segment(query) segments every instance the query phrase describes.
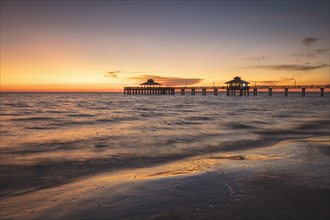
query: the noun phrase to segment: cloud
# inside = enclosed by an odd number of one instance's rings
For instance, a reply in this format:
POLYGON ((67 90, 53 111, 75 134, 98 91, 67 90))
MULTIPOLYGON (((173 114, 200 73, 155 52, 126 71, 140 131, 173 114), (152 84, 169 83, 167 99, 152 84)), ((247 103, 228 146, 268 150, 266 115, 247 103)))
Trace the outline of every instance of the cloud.
POLYGON ((314 18, 314 16, 306 15, 301 15, 283 14, 280 14, 276 15, 259 15, 241 16, 228 16, 228 18, 237 20, 248 21, 298 21, 309 20, 314 18))
POLYGON ((281 80, 276 80, 270 81, 272 80, 264 81, 256 81, 257 83, 272 84, 281 83, 290 81, 294 81, 297 80, 293 77, 280 77, 281 80))
POLYGON ((315 57, 321 55, 327 55, 330 50, 330 49, 325 49, 319 48, 321 49, 317 49, 312 51, 312 55, 315 57))
POLYGON ((292 76, 286 77, 280 77, 280 80, 268 80, 260 81, 256 81, 256 83, 267 84, 274 84, 272 85, 280 83, 289 82, 296 81, 297 79, 298 78, 299 78, 302 73, 298 73, 300 74, 295 74, 296 77, 292 76))
POLYGON ((133 71, 110 71, 103 75, 106 77, 111 78, 117 78, 122 77, 120 78, 125 78, 126 75, 142 74, 150 73, 149 72, 133 71))
POLYGON ((304 57, 310 59, 314 59, 322 55, 327 55, 330 50, 330 49, 326 49, 320 48, 318 49, 312 50, 308 50, 304 52, 292 53, 293 56, 300 57, 304 57))
POLYGON ((252 61, 258 61, 263 60, 267 57, 265 56, 257 56, 255 57, 248 57, 244 59, 252 61))
POLYGON ((116 78, 118 74, 119 73, 122 71, 109 71, 111 72, 107 72, 104 76, 110 78, 116 78))
POLYGON ((292 81, 297 80, 293 77, 280 77, 282 80, 282 82, 288 81, 292 81))
POLYGON ((255 81, 258 83, 271 84, 279 83, 283 81, 255 81))
POLYGON ((281 65, 267 65, 257 66, 253 66, 253 68, 265 69, 283 71, 308 71, 316 69, 324 68, 330 66, 327 64, 312 65, 308 65, 290 64, 283 64, 281 65))
POLYGON ((301 41, 304 46, 308 47, 312 44, 318 40, 318 38, 310 37, 306 37, 301 40, 303 41, 301 41))
POLYGON ((205 79, 197 78, 188 78, 170 77, 166 77, 155 75, 141 75, 143 76, 134 77, 130 78, 133 79, 140 80, 142 82, 146 81, 148 79, 154 79, 155 81, 160 83, 164 85, 176 86, 183 85, 192 85, 200 82, 204 80, 205 79))

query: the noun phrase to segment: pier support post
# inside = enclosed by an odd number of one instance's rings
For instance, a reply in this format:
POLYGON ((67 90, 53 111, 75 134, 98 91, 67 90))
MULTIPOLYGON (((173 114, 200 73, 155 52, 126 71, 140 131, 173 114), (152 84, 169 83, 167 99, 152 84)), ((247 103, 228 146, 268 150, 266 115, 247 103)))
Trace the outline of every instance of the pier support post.
POLYGON ((205 96, 206 94, 206 89, 202 89, 202 95, 205 96))
POLYGON ((283 89, 285 90, 285 94, 283 95, 288 96, 288 88, 283 89))
POLYGON ((320 96, 323 97, 324 95, 324 88, 320 88, 320 96))
POLYGON ((226 95, 229 96, 230 94, 230 90, 228 88, 226 91, 226 95))
POLYGON ((243 90, 240 90, 240 96, 244 95, 243 94, 243 90))
POLYGON ((185 89, 181 89, 181 95, 185 95, 185 89))
POLYGON ((218 96, 218 89, 216 87, 214 90, 214 95, 217 96, 218 96))
POLYGON ((258 92, 257 88, 254 88, 253 91, 253 96, 257 96, 257 92, 258 94, 257 90, 258 92))
POLYGON ((272 88, 268 88, 268 95, 271 96, 272 96, 272 88))
POLYGON ((306 88, 302 88, 302 96, 305 96, 306 94, 306 88))
POLYGON ((195 88, 191 89, 191 95, 195 95, 195 89, 193 89, 195 88))

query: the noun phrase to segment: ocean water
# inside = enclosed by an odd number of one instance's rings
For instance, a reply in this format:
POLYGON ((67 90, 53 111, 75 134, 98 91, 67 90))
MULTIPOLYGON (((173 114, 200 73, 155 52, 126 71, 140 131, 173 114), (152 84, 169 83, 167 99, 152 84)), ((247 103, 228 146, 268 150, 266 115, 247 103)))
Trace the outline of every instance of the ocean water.
POLYGON ((317 93, 308 93, 306 97, 301 97, 300 93, 291 93, 285 98, 282 93, 274 93, 272 97, 262 93, 257 96, 241 97, 227 97, 222 92, 219 96, 195 94, 196 96, 185 95, 165 96, 125 96, 120 93, 1 93, 1 196, 10 196, 22 194, 74 181, 78 179, 107 172, 143 167, 149 167, 190 157, 199 155, 245 149, 250 149, 267 146, 283 140, 298 139, 309 137, 329 136, 329 92, 323 98, 317 93))

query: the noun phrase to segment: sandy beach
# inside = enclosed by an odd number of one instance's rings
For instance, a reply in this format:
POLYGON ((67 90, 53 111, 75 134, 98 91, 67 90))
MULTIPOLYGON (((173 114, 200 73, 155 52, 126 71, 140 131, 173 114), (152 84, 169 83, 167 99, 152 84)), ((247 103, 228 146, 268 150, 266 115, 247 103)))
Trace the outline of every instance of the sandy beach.
POLYGON ((116 172, 107 172, 85 178, 66 184, 16 196, 2 197, 1 202, 1 219, 169 219, 328 219, 330 215, 329 161, 330 151, 328 137, 320 137, 298 140, 282 141, 270 146, 249 150, 240 150, 222 153, 214 153, 185 159, 146 168, 129 169, 116 172))

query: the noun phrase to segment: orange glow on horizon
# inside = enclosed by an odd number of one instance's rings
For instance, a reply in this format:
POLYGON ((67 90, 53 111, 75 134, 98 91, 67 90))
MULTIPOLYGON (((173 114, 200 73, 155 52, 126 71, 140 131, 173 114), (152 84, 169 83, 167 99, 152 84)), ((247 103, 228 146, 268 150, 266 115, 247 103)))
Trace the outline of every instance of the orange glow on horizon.
MULTIPOLYGON (((123 92, 123 86, 118 86, 114 87, 110 85, 104 84, 44 84, 42 85, 1 85, 0 92, 119 92, 119 93, 123 92)), ((319 89, 307 89, 306 92, 319 92, 319 89)), ((273 93, 283 92, 283 89, 273 89, 273 93)), ((301 89, 289 89, 289 91, 294 92, 301 92, 301 89)), ((259 89, 258 92, 268 92, 268 89, 259 89)), ((330 88, 325 88, 325 92, 330 92, 330 88)), ((223 92, 225 90, 220 88, 219 92, 223 92)), ((225 86, 223 85, 214 85, 217 86, 225 86)), ((253 86, 251 84, 251 92, 253 86)), ((194 86, 199 87, 198 84, 194 86)), ((137 86, 136 84, 131 86, 137 86)))
POLYGON ((0 91, 3 92, 122 92, 123 88, 121 87, 116 87, 110 86, 106 84, 43 84, 41 85, 1 85, 1 87, 0 91))

